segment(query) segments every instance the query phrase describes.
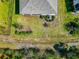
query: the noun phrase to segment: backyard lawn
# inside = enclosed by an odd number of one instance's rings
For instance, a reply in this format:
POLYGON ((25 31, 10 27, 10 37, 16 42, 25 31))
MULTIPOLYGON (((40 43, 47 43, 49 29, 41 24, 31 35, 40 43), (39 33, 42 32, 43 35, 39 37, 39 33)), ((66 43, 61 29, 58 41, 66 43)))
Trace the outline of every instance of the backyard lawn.
MULTIPOLYGON (((8 8, 8 4, 9 5, 12 3, 9 4, 8 2, 2 3, 0 3, 0 11, 1 9, 0 14, 1 15, 0 18, 1 23, 0 21, 0 26, 3 26, 7 28, 7 30, 10 29, 9 30, 11 29, 11 31, 10 35, 11 39, 15 39, 18 40, 16 39, 21 40, 30 40, 40 42, 38 41, 52 42, 65 41, 63 42, 68 41, 72 41, 72 39, 74 39, 78 38, 78 35, 73 36, 68 34, 68 33, 64 28, 64 24, 68 22, 77 17, 79 17, 79 15, 74 16, 73 12, 70 11, 70 13, 67 9, 67 7, 70 7, 67 5, 69 1, 67 0, 58 0, 58 16, 56 16, 54 20, 50 22, 47 22, 43 19, 42 19, 37 16, 30 16, 28 15, 24 16, 17 14, 18 15, 14 14, 11 14, 13 13, 15 8, 13 10, 11 6, 12 6, 14 5, 9 6, 10 8, 8 8), (20 31, 25 31, 28 33, 20 33, 20 35, 17 31, 17 30, 20 31), (18 30, 18 29, 14 27, 21 27, 19 28, 23 27, 23 28, 22 30, 18 30), (44 25, 45 21, 47 26, 47 27, 44 26, 45 24, 44 25), (8 9, 9 11, 10 13, 8 13, 8 9), (19 26, 14 25, 16 24, 19 26), (10 28, 9 28, 10 26, 12 27, 10 28), (4 8, 3 6, 4 4, 4 8)), ((0 32, 1 34, 1 30, 0 32)))
POLYGON ((48 27, 44 27, 43 24, 45 21, 46 20, 41 19, 37 16, 33 16, 25 15, 27 16, 18 15, 14 15, 13 17, 12 24, 16 23, 20 23, 18 24, 23 25, 24 28, 25 26, 27 31, 28 29, 28 28, 33 32, 28 34, 28 33, 25 34, 24 32, 22 35, 22 33, 19 35, 15 33, 16 30, 12 25, 11 30, 11 37, 14 37, 15 39, 19 38, 17 39, 24 40, 29 40, 27 39, 31 40, 30 39, 33 41, 41 41, 52 42, 65 41, 63 42, 68 41, 70 41, 78 39, 78 35, 73 36, 68 34, 68 33, 64 28, 64 24, 68 22, 77 17, 79 17, 78 15, 74 16, 73 12, 70 11, 70 13, 67 9, 67 5, 65 5, 69 2, 66 0, 58 0, 59 4, 58 2, 58 16, 56 16, 56 17, 52 22, 48 22, 49 27, 48 25, 48 27))

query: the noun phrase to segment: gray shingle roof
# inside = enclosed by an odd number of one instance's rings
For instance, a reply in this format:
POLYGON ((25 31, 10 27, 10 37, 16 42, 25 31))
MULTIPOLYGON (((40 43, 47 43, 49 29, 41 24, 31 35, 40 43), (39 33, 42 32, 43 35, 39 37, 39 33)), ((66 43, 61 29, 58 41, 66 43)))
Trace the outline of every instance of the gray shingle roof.
POLYGON ((57 15, 57 0, 20 0, 20 14, 38 14, 51 15, 57 15))

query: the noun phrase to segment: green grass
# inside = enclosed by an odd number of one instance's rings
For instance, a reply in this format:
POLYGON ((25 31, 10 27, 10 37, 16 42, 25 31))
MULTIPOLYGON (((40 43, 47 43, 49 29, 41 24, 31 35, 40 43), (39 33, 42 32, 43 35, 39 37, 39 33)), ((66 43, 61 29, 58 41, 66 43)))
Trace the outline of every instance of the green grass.
MULTIPOLYGON (((8 3, 6 2, 4 3, 0 3, 0 26, 6 27, 5 28, 5 33, 6 33, 8 29, 8 23, 9 25, 8 21, 7 17, 8 19, 8 3)), ((0 30, 0 34, 4 34, 1 32, 0 30)))
POLYGON ((12 5, 13 1, 11 0, 12 1, 7 0, 9 1, 0 2, 0 34, 9 34, 11 26, 10 27, 11 23, 11 16, 12 16, 14 11, 13 10, 13 3, 12 5))
POLYGON ((17 48, 15 44, 4 42, 0 42, 0 48, 7 48, 16 49, 17 48))
MULTIPOLYGON (((30 38, 31 37, 31 38, 46 38, 46 36, 51 36, 51 37, 56 34, 54 32, 55 32, 55 28, 51 26, 47 27, 47 28, 43 26, 43 22, 45 21, 43 19, 40 19, 39 17, 36 16, 15 16, 13 22, 11 23, 17 22, 20 23, 26 27, 30 27, 32 29, 33 33, 28 35, 25 35, 30 38), (54 31, 54 32, 53 31, 54 31), (52 35, 51 35, 52 34, 52 35)), ((12 27, 13 29, 12 29, 12 33, 14 33, 15 36, 14 30, 16 30, 12 27), (14 30, 13 29, 14 29, 14 30)), ((21 36, 22 36, 22 35, 21 36)))

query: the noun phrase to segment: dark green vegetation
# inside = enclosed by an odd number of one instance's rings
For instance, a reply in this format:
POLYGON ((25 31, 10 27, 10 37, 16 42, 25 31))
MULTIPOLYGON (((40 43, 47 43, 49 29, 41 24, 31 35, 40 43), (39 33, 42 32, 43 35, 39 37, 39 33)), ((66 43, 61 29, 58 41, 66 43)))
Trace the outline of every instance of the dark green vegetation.
POLYGON ((74 11, 74 9, 73 0, 65 0, 66 4, 67 12, 74 11))
POLYGON ((19 0, 15 0, 15 14, 19 14, 19 0))
POLYGON ((40 15, 40 18, 45 20, 46 21, 50 22, 54 20, 55 18, 55 16, 49 15, 40 15))
POLYGON ((41 49, 37 48, 28 48, 16 49, 14 50, 6 48, 7 49, 0 49, 0 59, 23 59, 21 58, 28 59, 60 59, 55 56, 57 55, 55 55, 53 50, 51 49, 45 49, 45 51, 43 52, 39 50, 41 49))
POLYGON ((20 49, 13 50, 8 48, 3 49, 2 47, 0 50, 0 59, 22 59, 25 54, 26 53, 24 48, 20 49))
POLYGON ((55 44, 54 47, 56 50, 57 52, 58 50, 58 54, 59 53, 61 57, 63 57, 67 59, 79 59, 79 49, 77 48, 75 47, 77 46, 68 46, 63 43, 58 43, 60 44, 55 44))
POLYGON ((70 33, 68 34, 79 34, 79 18, 75 18, 75 19, 65 24, 65 26, 66 30, 70 33))

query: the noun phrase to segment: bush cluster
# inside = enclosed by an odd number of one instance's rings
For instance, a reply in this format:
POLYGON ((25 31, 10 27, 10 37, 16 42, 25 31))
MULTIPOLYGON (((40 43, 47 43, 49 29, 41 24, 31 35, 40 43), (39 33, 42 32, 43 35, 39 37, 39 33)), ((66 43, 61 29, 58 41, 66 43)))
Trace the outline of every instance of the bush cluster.
POLYGON ((68 59, 79 59, 79 49, 77 48, 75 47, 77 46, 67 46, 66 48, 64 43, 57 43, 59 44, 55 44, 54 47, 57 52, 58 52, 60 56, 65 58, 68 59))
POLYGON ((42 53, 39 48, 33 47, 29 47, 31 48, 27 48, 15 49, 13 50, 8 48, 2 49, 1 47, 0 52, 0 59, 24 59, 22 58, 27 59, 46 59, 53 58, 51 59, 56 58, 54 54, 54 51, 53 50, 49 48, 45 49, 44 53, 43 51, 42 53))
POLYGON ((70 34, 78 34, 79 32, 79 18, 75 18, 74 20, 69 22, 65 24, 65 28, 69 33, 70 34))

